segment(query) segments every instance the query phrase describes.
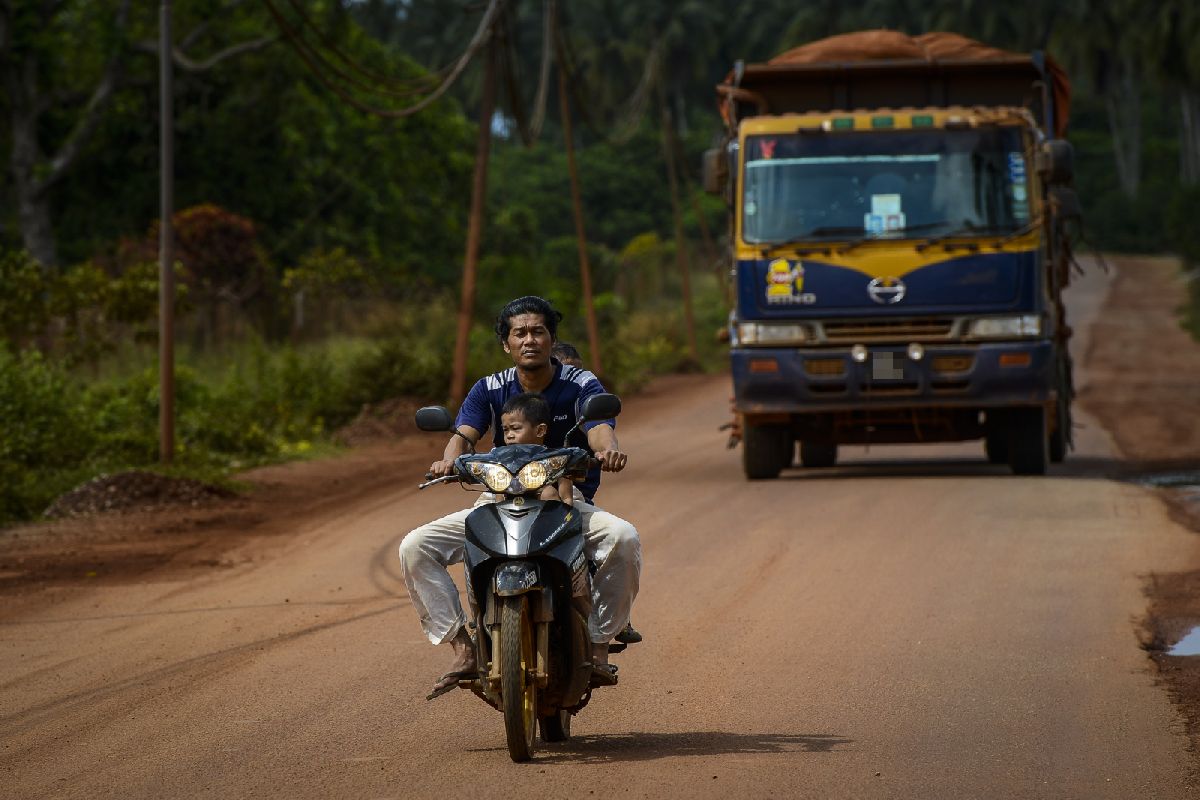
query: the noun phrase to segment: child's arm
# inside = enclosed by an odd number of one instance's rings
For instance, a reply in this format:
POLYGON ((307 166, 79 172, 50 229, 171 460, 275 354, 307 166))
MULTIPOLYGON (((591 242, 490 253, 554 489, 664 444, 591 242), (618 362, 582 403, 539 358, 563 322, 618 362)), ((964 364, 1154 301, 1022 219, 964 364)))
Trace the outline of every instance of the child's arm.
POLYGON ((568 506, 573 506, 573 481, 568 477, 564 476, 558 480, 557 492, 562 502, 568 506))

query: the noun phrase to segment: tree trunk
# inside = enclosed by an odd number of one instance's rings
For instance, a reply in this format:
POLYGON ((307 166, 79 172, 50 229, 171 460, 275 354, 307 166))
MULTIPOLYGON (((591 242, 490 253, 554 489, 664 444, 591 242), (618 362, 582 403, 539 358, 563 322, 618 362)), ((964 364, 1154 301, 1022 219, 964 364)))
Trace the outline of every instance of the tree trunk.
POLYGON ((24 246, 29 252, 42 266, 44 270, 54 269, 58 263, 55 238, 52 225, 48 198, 44 193, 38 194, 28 191, 18 183, 18 196, 19 218, 24 246))
POLYGON ((1181 182, 1185 185, 1192 186, 1200 184, 1200 91, 1183 86, 1180 90, 1181 113, 1180 154, 1181 182))
MULTIPOLYGON (((37 115, 31 107, 31 101, 13 103, 10 109, 12 142, 10 156, 10 164, 17 197, 18 215, 24 246, 45 270, 57 267, 57 252, 51 219, 48 193, 43 183, 37 180, 36 172, 40 154, 37 138, 37 115)), ((16 101, 18 89, 27 88, 16 81, 10 80, 8 85, 16 101)))
POLYGON ((1136 198, 1140 184, 1141 168, 1141 124, 1140 87, 1134 66, 1122 62, 1117 82, 1105 93, 1105 102, 1113 144, 1117 175, 1122 192, 1131 199, 1136 198))

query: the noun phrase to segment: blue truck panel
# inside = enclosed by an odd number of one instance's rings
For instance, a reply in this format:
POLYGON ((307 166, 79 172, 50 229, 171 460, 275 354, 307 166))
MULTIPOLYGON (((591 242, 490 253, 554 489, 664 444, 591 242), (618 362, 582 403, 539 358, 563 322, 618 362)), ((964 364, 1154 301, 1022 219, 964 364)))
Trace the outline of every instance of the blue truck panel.
POLYGON ((1039 251, 1018 252, 982 252, 948 257, 941 261, 908 271, 897 278, 905 293, 899 301, 874 300, 869 289, 874 277, 858 270, 822 262, 815 258, 788 259, 770 258, 738 260, 737 265, 738 318, 742 320, 800 320, 808 318, 869 316, 874 317, 967 313, 974 314, 1008 313, 1038 310, 1039 251), (790 272, 784 273, 779 261, 787 261, 790 272))
POLYGON ((851 356, 850 348, 735 348, 731 355, 737 409, 748 415, 797 412, 813 413, 864 408, 968 407, 981 409, 1039 405, 1051 398, 1055 348, 1051 341, 988 342, 965 347, 961 344, 926 346, 919 362, 910 359, 904 346, 872 346, 868 360, 859 364, 851 356), (842 362, 842 374, 809 374, 805 361, 842 362), (935 360, 954 356, 969 362, 968 369, 943 372, 934 370, 935 360), (1001 355, 1017 363, 1001 366, 1001 355))

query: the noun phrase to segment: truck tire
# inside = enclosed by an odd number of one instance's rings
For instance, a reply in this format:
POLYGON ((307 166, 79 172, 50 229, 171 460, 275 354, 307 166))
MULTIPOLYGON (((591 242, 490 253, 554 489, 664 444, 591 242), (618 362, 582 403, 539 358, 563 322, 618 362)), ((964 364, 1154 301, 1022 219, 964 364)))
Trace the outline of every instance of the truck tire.
POLYGON ((838 449, 836 444, 826 444, 800 441, 800 460, 802 465, 807 468, 823 468, 835 466, 838 449))
POLYGON ((1008 439, 1008 428, 1001 423, 989 428, 984 438, 984 449, 988 462, 992 464, 1007 464, 1009 460, 1008 439))
POLYGON ((1049 461, 1049 442, 1046 413, 1043 407, 1011 409, 1008 419, 1008 429, 1009 465, 1015 475, 1044 475, 1049 461))
POLYGON ((743 439, 743 466, 745 475, 749 480, 775 479, 783 469, 791 465, 794 451, 794 442, 790 429, 785 426, 774 425, 756 426, 747 424, 744 428, 743 439))
POLYGON ((1065 458, 1067 450, 1067 439, 1062 420, 1062 415, 1060 411, 1055 430, 1049 434, 1048 449, 1049 458, 1052 463, 1062 463, 1065 458))

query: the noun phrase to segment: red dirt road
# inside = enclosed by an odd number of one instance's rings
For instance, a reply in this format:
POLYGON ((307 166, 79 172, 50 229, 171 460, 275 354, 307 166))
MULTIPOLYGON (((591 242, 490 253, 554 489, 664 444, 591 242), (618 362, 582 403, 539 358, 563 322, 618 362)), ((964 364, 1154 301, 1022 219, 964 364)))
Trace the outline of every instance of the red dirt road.
MULTIPOLYGON (((475 792, 487 797, 909 797, 1186 798, 1199 793, 1182 721, 1154 677, 1134 630, 1145 609, 1141 576, 1196 563, 1196 542, 1147 490, 1104 479, 1116 463, 1112 443, 1096 422, 1083 416, 1077 454, 1045 478, 1015 478, 985 463, 979 443, 947 447, 845 449, 843 467, 826 471, 789 470, 777 481, 748 484, 718 427, 727 417, 727 378, 674 378, 628 403, 620 430, 631 468, 604 481, 601 502, 639 525, 646 551, 643 589, 634 616, 647 641, 619 657, 621 686, 599 692, 574 724, 574 740, 542 748, 532 764, 513 765, 506 756, 501 716, 463 691, 427 704, 423 697, 449 655, 425 643, 397 574, 396 546, 406 530, 467 501, 457 489, 414 491, 429 451, 391 460, 392 481, 271 526, 271 536, 243 536, 209 569, 157 569, 133 579, 28 588, 0 613, 0 784, 6 797, 453 797, 475 792)), ((1094 271, 1070 293, 1080 354, 1086 351, 1089 326, 1109 284, 1094 271)))

